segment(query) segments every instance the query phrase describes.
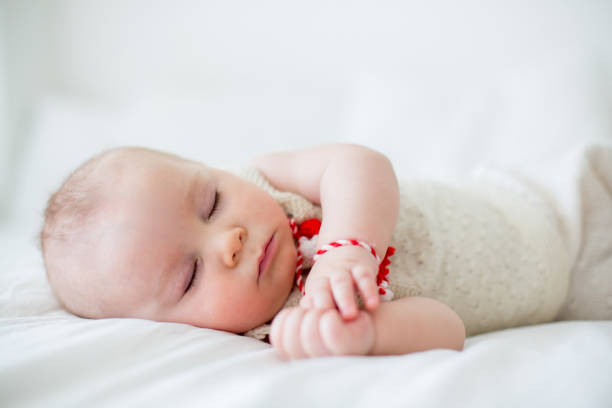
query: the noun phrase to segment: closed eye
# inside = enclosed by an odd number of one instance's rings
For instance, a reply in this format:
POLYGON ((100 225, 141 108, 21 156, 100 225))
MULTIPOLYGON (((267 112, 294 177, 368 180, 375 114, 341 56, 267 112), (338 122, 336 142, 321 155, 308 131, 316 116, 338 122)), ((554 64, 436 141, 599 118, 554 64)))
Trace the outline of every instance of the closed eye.
POLYGON ((192 287, 198 275, 200 261, 197 257, 194 261, 191 275, 188 283, 185 289, 185 293, 187 293, 192 287))
POLYGON ((209 220, 212 219, 215 214, 218 210, 219 205, 221 198, 221 196, 219 192, 217 191, 215 191, 215 195, 213 204, 210 212, 209 213, 208 218, 209 220))

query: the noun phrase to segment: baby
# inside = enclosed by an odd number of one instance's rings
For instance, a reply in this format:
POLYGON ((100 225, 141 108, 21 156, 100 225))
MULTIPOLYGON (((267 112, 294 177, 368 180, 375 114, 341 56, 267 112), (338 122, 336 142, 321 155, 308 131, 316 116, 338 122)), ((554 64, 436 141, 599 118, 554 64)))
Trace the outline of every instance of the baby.
POLYGON ((49 281, 62 306, 76 315, 89 318, 128 317, 183 323, 264 338, 265 334, 282 357, 299 358, 333 355, 368 355, 401 354, 437 348, 462 349, 466 335, 513 326, 554 320, 563 305, 569 288, 571 261, 559 224, 543 199, 525 200, 518 189, 490 185, 484 188, 452 188, 430 183, 410 183, 400 189, 390 161, 379 153, 357 145, 330 145, 305 150, 267 154, 253 160, 251 169, 241 176, 169 154, 141 148, 118 148, 101 153, 78 168, 49 200, 41 237, 45 265, 49 281), (298 283, 305 279, 302 298, 296 285, 296 265, 303 263, 289 216, 301 222, 313 214, 322 214, 321 224, 312 241, 322 255, 304 262, 311 268, 306 278, 298 269, 298 283), (390 244, 398 250, 391 258, 391 273, 384 277, 381 260, 390 244), (382 279, 394 300, 381 301, 382 279))

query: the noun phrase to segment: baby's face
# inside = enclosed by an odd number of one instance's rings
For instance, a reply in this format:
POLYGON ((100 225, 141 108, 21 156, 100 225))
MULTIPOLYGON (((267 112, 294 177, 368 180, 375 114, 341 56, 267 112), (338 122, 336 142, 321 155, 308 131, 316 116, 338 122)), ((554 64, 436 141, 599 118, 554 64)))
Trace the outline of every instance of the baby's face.
POLYGON ((104 221, 109 220, 96 251, 96 271, 112 281, 114 315, 186 323, 197 326, 237 332, 243 332, 266 322, 282 307, 292 287, 296 262, 296 252, 287 218, 276 201, 257 186, 229 173, 175 157, 148 153, 135 155, 126 160, 133 160, 115 179, 120 181, 108 188, 112 198, 101 214, 104 221))

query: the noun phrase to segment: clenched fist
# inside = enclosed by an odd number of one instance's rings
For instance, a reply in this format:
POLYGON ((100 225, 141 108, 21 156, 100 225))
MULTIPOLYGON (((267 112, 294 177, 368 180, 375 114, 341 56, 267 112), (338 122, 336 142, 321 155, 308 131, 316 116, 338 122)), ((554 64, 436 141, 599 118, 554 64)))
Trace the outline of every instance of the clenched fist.
POLYGON ((359 311, 356 318, 346 322, 336 309, 308 309, 300 307, 292 307, 282 311, 273 319, 270 335, 270 341, 280 355, 291 359, 337 355, 364 355, 370 352, 374 346, 375 332, 373 321, 369 314, 364 311, 359 311))

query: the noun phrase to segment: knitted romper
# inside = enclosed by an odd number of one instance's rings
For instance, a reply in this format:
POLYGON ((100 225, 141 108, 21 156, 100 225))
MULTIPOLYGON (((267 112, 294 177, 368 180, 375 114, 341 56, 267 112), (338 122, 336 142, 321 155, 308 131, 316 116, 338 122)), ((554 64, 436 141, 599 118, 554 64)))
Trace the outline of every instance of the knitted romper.
MULTIPOLYGON (((572 313, 570 303, 575 304, 589 294, 575 295, 585 285, 575 282, 570 285, 577 251, 573 250, 569 223, 549 194, 518 173, 481 169, 470 182, 460 185, 448 185, 427 181, 400 181, 400 207, 398 221, 389 244, 397 249, 389 267, 389 283, 394 299, 410 296, 423 296, 436 299, 450 306, 463 320, 468 336, 499 329, 553 321, 563 310, 564 318, 599 318, 590 311, 572 313), (568 290, 573 297, 566 302, 568 290)), ((300 222, 310 218, 321 218, 321 208, 293 193, 277 191, 256 169, 241 169, 240 174, 272 195, 288 215, 300 222)), ((250 337, 265 339, 271 325, 265 324, 246 333, 250 337)), ((295 286, 284 307, 297 306, 301 295, 295 286)), ((612 273, 606 272, 604 297, 612 293, 612 273)), ((612 188, 612 150, 606 150, 610 169, 608 182, 612 188)), ((604 318, 612 318, 612 304, 603 310, 604 318)), ((606 212, 612 228, 612 206, 606 212)), ((586 185, 583 177, 578 187, 586 185)), ((581 276, 588 272, 573 272, 581 276)), ((385 249, 377 249, 382 256, 385 249)))

